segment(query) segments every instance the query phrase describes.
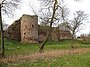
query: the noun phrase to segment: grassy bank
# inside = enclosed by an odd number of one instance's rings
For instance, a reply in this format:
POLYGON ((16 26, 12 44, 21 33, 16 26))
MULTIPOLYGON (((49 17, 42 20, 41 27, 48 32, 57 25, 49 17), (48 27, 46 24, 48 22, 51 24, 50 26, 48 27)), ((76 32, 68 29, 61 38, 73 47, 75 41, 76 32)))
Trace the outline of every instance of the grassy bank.
MULTIPOLYGON (((11 63, 7 63, 12 61, 9 61, 5 63, 0 64, 0 67, 90 67, 90 62, 89 64, 90 60, 90 52, 88 52, 84 53, 83 51, 86 51, 84 50, 82 51, 81 49, 81 51, 82 53, 78 54, 80 53, 70 54, 66 55, 67 53, 64 55, 66 56, 60 56, 59 58, 59 55, 61 54, 57 54, 57 57, 50 58, 38 59, 33 60, 29 60, 22 62, 21 60, 17 62, 11 63)), ((35 44, 23 43, 12 40, 9 40, 5 39, 5 54, 7 57, 8 58, 10 56, 14 56, 15 54, 16 58, 18 58, 17 55, 19 56, 22 55, 26 55, 28 56, 34 54, 38 52, 40 45, 41 44, 35 44)), ((70 49, 71 41, 72 40, 62 40, 58 42, 47 42, 45 48, 43 49, 47 52, 51 52, 56 50, 57 52, 58 53, 59 51, 63 51, 64 54, 65 50, 66 50, 70 49)), ((90 44, 88 43, 84 43, 81 41, 75 40, 74 43, 75 47, 78 48, 90 48, 90 44)), ((54 52, 53 55, 56 55, 54 52)), ((38 54, 34 55, 36 56, 38 54)), ((44 56, 42 55, 41 55, 39 56, 44 56)))
MULTIPOLYGON (((30 53, 28 54, 32 53, 40 51, 39 50, 40 44, 36 44, 22 43, 17 41, 11 40, 9 40, 5 39, 5 54, 8 55, 13 55, 13 54, 17 55, 20 54, 18 55, 23 54, 27 54, 30 53)), ((71 44, 71 40, 62 40, 58 42, 47 42, 45 46, 44 50, 52 50, 65 49, 69 49, 71 44)), ((75 40, 74 42, 74 46, 77 48, 86 48, 90 47, 90 44, 84 43, 80 41, 75 40)))
POLYGON ((51 60, 50 58, 46 59, 42 59, 38 60, 28 61, 16 63, 8 64, 4 64, 0 65, 0 67, 90 67, 90 53, 85 54, 73 55, 62 56, 64 57, 53 58, 51 60))

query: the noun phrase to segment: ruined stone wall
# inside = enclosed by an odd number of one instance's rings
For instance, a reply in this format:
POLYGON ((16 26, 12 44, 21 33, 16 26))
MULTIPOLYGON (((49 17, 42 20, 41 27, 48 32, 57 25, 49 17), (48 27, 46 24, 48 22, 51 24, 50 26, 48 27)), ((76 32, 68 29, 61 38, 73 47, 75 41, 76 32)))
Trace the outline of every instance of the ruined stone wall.
POLYGON ((47 32, 47 27, 38 25, 38 40, 39 42, 43 42, 45 40, 47 32))
POLYGON ((57 36, 58 32, 57 27, 53 27, 52 30, 51 37, 52 41, 58 41, 58 34, 57 36))
POLYGON ((19 41, 21 40, 21 36, 20 33, 21 35, 20 30, 20 19, 18 20, 16 20, 13 24, 8 27, 8 28, 4 33, 5 37, 8 38, 13 39, 19 41))
MULTIPOLYGON (((71 35, 70 31, 63 31, 57 28, 58 27, 53 27, 52 30, 51 34, 51 38, 49 38, 53 41, 60 41, 60 39, 71 39, 71 35)), ((38 41, 42 42, 43 41, 44 41, 46 37, 46 33, 48 29, 48 27, 41 26, 41 28, 39 25, 39 30, 38 30, 39 32, 39 36, 38 41)), ((49 39, 48 38, 48 40, 49 40, 49 39)))
POLYGON ((71 35, 70 31, 60 31, 60 39, 71 39, 72 36, 71 35))
MULTIPOLYGON (((38 17, 34 15, 34 16, 24 14, 21 18, 22 19, 17 20, 10 26, 9 27, 5 32, 5 37, 19 41, 23 42, 36 43, 44 41, 46 37, 47 32, 49 28, 48 26, 39 26, 38 23, 38 17)), ((61 39, 70 39, 71 37, 71 33, 68 31, 63 31, 59 29, 56 28, 58 27, 53 27, 51 34, 51 40, 55 41, 59 41, 61 39)))
POLYGON ((52 35, 52 41, 59 41, 57 36, 57 32, 53 32, 52 35))
POLYGON ((35 16, 26 15, 24 14, 21 19, 21 41, 23 42, 36 43, 38 42, 38 17, 34 15, 35 16))

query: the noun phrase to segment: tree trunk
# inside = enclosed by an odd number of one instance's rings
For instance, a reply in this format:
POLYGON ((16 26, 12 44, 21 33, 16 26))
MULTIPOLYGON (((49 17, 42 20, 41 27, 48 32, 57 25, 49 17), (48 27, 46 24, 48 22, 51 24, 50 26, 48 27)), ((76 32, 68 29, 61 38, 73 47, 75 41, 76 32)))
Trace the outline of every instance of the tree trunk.
MULTIPOLYGON (((41 45, 40 50, 39 50, 41 54, 43 52, 43 49, 49 37, 51 35, 52 27, 50 27, 49 31, 47 31, 47 34, 45 39, 41 45)), ((52 26, 52 25, 51 25, 52 26)))
POLYGON ((72 34, 71 46, 71 48, 74 48, 74 34, 72 34))
POLYGON ((52 29, 53 20, 55 15, 56 10, 57 0, 55 0, 54 6, 53 9, 53 13, 51 18, 49 31, 48 31, 45 39, 41 45, 40 50, 40 52, 43 52, 43 49, 50 35, 51 35, 52 29))
POLYGON ((0 22, 1 34, 1 50, 3 57, 5 52, 4 51, 4 34, 3 27, 2 18, 1 7, 1 3, 0 5, 0 22))

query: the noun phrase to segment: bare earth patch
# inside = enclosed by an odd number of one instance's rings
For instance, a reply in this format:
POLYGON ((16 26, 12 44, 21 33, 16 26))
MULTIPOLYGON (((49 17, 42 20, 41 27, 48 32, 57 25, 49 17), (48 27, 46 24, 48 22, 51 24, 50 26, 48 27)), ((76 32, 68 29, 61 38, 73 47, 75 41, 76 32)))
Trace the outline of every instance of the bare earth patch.
POLYGON ((20 55, 16 56, 16 55, 11 56, 7 56, 4 58, 0 58, 0 63, 7 63, 5 64, 10 63, 12 63, 22 61, 26 61, 40 59, 53 58, 64 56, 66 55, 70 55, 81 54, 85 53, 90 52, 90 48, 79 48, 75 49, 65 49, 59 50, 49 51, 45 51, 42 53, 38 53, 40 52, 31 54, 24 55, 20 55))

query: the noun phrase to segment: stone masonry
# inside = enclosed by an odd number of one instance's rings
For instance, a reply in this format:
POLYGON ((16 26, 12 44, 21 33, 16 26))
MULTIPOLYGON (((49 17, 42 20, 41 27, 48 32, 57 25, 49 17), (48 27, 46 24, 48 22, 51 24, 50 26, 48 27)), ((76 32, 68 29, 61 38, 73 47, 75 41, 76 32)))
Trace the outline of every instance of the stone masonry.
MULTIPOLYGON (((8 28, 5 32, 4 35, 5 33, 5 37, 19 41, 24 42, 32 43, 36 43, 41 42, 45 39, 48 28, 48 25, 47 27, 38 25, 38 17, 35 15, 30 16, 32 15, 27 15, 25 14, 23 15, 22 16, 19 20, 17 20, 10 26, 8 28)), ((51 36, 51 40, 55 41, 59 41, 61 39, 70 39, 71 38, 71 34, 70 31, 67 31, 57 30, 57 27, 53 28, 51 36)))
POLYGON ((16 41, 21 41, 21 32, 20 28, 21 26, 20 19, 15 21, 14 22, 14 23, 10 25, 6 31, 4 33, 5 37, 11 39, 18 40, 16 41))
POLYGON ((38 42, 38 17, 36 16, 23 15, 21 19, 21 41, 23 42, 36 43, 38 42))

